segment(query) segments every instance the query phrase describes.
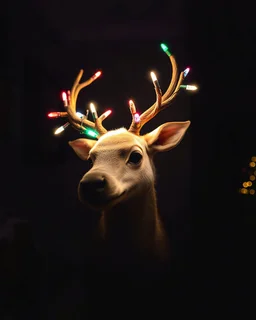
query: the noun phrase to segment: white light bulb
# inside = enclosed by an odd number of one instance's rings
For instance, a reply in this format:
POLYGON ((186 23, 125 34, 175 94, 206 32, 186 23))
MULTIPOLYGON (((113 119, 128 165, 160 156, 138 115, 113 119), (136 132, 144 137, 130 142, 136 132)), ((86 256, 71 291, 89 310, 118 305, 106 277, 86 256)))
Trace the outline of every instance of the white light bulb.
POLYGON ((54 133, 56 135, 57 135, 62 132, 64 131, 64 127, 62 126, 58 128, 54 133))
POLYGON ((153 82, 156 82, 157 80, 157 78, 154 72, 151 72, 150 74, 153 82))
POLYGON ((189 66, 188 68, 187 68, 182 72, 184 72, 184 76, 185 78, 188 74, 190 70, 189 66))
POLYGON ((93 103, 90 103, 90 109, 92 113, 96 113, 96 111, 95 107, 93 103))
POLYGON ((198 89, 197 86, 193 85, 187 85, 186 88, 186 90, 194 91, 198 89))

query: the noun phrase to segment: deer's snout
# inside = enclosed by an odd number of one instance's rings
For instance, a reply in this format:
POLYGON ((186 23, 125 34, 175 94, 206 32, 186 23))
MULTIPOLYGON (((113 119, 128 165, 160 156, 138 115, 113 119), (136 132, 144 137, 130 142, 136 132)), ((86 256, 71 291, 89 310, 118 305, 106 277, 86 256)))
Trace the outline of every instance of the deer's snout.
POLYGON ((102 175, 95 174, 92 174, 88 175, 80 181, 80 187, 84 192, 89 193, 95 193, 97 194, 103 192, 106 184, 106 180, 104 176, 102 175))
POLYGON ((89 173, 84 176, 80 182, 78 190, 80 201, 85 202, 93 204, 104 202, 106 195, 105 188, 106 190, 107 181, 106 177, 104 175, 96 173, 89 173))

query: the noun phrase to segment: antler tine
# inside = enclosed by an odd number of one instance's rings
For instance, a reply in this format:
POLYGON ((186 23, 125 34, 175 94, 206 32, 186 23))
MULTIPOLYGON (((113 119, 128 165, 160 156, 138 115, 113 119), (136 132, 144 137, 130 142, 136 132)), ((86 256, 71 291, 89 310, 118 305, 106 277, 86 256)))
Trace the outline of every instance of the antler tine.
POLYGON ((143 113, 140 117, 140 122, 135 125, 134 118, 133 119, 130 128, 127 130, 139 136, 140 131, 144 124, 145 124, 157 115, 161 111, 165 108, 170 105, 171 101, 175 98, 179 90, 181 84, 184 78, 184 72, 181 72, 178 79, 178 70, 176 61, 173 55, 171 55, 166 46, 162 45, 163 50, 166 52, 169 57, 172 67, 172 77, 169 86, 163 96, 159 84, 156 77, 155 77, 154 73, 151 73, 152 78, 154 85, 156 93, 156 102, 149 108, 145 111, 143 113))
POLYGON ((68 116, 70 124, 77 130, 81 132, 85 131, 85 126, 94 129, 96 129, 100 135, 102 135, 108 131, 103 127, 102 122, 106 117, 106 113, 102 114, 99 118, 95 120, 95 123, 91 121, 88 120, 86 116, 81 119, 81 118, 77 116, 76 111, 76 104, 77 98, 81 89, 82 89, 89 85, 94 81, 100 76, 101 72, 98 72, 92 76, 92 77, 85 81, 81 83, 80 82, 81 79, 83 74, 83 70, 80 70, 80 71, 77 77, 74 82, 73 86, 70 93, 70 102, 66 109, 68 116))
POLYGON ((169 86, 164 94, 162 98, 164 102, 164 100, 165 100, 171 95, 175 88, 178 78, 178 69, 176 61, 174 56, 170 55, 170 60, 172 67, 172 77, 169 86))
POLYGON ((184 71, 180 73, 179 79, 177 84, 174 90, 171 95, 168 95, 168 97, 166 97, 162 103, 161 108, 162 111, 164 108, 169 106, 171 101, 175 98, 178 93, 180 89, 180 87, 184 79, 184 71))
MULTIPOLYGON (((85 129, 82 125, 82 123, 87 126, 91 128, 95 128, 95 124, 92 122, 86 119, 82 119, 76 115, 76 102, 78 95, 79 92, 82 88, 82 84, 78 85, 81 79, 83 74, 83 70, 80 70, 80 71, 74 82, 73 86, 70 93, 70 100, 69 104, 66 108, 70 124, 77 130, 81 132, 85 129)), ((87 86, 94 80, 90 81, 92 79, 91 78, 90 79, 83 83, 83 87, 87 86)))

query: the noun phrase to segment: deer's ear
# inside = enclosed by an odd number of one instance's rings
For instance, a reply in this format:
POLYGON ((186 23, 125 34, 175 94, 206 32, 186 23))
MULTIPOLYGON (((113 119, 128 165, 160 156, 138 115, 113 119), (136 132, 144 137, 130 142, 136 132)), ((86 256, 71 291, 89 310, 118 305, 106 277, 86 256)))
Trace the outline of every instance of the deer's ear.
POLYGON ((69 141, 69 144, 73 149, 78 156, 83 160, 87 160, 90 151, 93 146, 94 146, 96 142, 97 141, 88 139, 82 138, 71 141, 69 141))
POLYGON ((153 152, 160 152, 167 151, 173 148, 179 144, 183 137, 186 131, 190 125, 190 121, 185 121, 187 122, 169 122, 162 125, 157 128, 151 132, 143 136, 148 145, 149 149, 153 152))

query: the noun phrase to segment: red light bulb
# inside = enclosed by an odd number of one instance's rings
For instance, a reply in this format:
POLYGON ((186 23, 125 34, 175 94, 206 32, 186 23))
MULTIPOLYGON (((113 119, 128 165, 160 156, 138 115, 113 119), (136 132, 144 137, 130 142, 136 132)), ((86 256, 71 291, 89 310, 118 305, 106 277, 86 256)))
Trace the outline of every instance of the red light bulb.
POLYGON ((106 117, 110 115, 112 112, 112 110, 107 110, 105 113, 106 117))
POLYGON ((63 91, 62 94, 62 98, 63 102, 67 100, 67 96, 66 92, 63 91))
POLYGON ((103 72, 99 71, 95 73, 92 77, 93 80, 97 79, 100 75, 101 76, 102 73, 103 72))
POLYGON ((67 94, 64 90, 62 93, 62 99, 64 103, 64 106, 67 107, 68 105, 67 94))
POLYGON ((129 105, 131 113, 134 114, 136 113, 136 108, 134 103, 133 100, 129 100, 129 105))
POLYGON ((51 118, 55 118, 60 117, 60 113, 58 112, 52 112, 48 114, 48 117, 51 118))

